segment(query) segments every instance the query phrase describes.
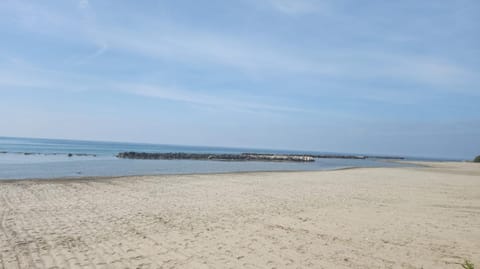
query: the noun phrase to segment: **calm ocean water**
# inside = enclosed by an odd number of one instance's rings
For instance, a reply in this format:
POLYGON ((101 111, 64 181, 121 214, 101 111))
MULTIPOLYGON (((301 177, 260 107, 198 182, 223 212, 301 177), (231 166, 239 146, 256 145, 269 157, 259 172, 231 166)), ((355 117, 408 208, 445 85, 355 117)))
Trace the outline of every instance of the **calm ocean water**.
MULTIPOLYGON (((380 167, 401 166, 398 164, 371 159, 363 160, 335 159, 318 159, 314 162, 308 163, 274 162, 249 162, 215 161, 173 160, 134 160, 118 159, 114 156, 120 152, 127 151, 150 152, 178 152, 201 153, 239 153, 246 152, 269 153, 301 153, 293 151, 285 151, 250 149, 165 145, 107 142, 79 141, 71 140, 21 138, 0 137, 0 179, 52 178, 71 177, 101 176, 147 175, 160 174, 211 173, 251 171, 318 170, 327 170, 352 167, 380 167), (78 156, 84 153, 88 156, 78 156), (75 154, 69 158, 68 154, 75 154)), ((320 154, 325 152, 300 152, 304 153, 316 153, 320 154)))

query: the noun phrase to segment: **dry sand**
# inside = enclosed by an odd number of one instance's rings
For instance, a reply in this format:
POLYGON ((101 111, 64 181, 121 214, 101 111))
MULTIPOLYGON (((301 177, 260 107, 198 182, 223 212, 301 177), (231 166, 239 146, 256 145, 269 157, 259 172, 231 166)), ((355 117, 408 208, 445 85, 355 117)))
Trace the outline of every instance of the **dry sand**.
POLYGON ((429 163, 430 167, 416 168, 374 168, 319 172, 284 172, 165 176, 126 177, 115 179, 0 182, 0 268, 436 268, 461 268, 459 263, 468 258, 480 267, 480 165, 468 163, 429 163))

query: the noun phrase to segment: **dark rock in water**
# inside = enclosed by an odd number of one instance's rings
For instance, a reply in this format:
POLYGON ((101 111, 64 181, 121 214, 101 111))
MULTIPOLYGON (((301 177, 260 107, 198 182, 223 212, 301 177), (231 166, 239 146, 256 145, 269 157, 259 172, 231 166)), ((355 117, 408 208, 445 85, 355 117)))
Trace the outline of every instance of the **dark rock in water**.
POLYGON ((98 156, 96 154, 92 154, 78 153, 70 153, 69 152, 68 157, 78 156, 76 157, 94 157, 98 156))
POLYGON ((261 154, 253 153, 231 154, 220 154, 198 153, 184 153, 180 152, 176 153, 156 153, 134 152, 122 152, 117 155, 118 158, 133 159, 158 160, 210 160, 233 161, 279 161, 302 162, 311 162, 315 161, 314 157, 307 155, 279 154, 261 154))

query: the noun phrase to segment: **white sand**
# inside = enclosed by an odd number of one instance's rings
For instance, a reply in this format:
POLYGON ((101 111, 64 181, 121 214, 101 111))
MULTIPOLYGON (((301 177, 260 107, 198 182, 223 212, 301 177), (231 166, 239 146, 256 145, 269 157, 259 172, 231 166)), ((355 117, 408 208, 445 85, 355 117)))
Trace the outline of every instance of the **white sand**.
POLYGON ((480 267, 480 165, 468 163, 432 164, 432 168, 380 168, 317 172, 245 173, 235 174, 131 177, 114 179, 0 182, 0 268, 436 268, 462 268, 457 264, 468 258, 480 267))

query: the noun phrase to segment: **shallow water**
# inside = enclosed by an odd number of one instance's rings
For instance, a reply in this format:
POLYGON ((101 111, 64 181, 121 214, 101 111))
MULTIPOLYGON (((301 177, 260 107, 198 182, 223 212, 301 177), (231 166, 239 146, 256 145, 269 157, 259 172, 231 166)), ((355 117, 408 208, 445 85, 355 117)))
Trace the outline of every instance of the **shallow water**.
MULTIPOLYGON (((11 138, 0 137, 0 152, 7 152, 0 154, 0 179, 51 178, 97 176, 114 176, 137 175, 211 173, 254 171, 291 171, 302 170, 306 171, 319 170, 328 170, 352 167, 380 167, 403 166, 400 164, 371 159, 362 160, 346 159, 318 159, 314 162, 302 163, 291 162, 239 161, 212 161, 190 160, 136 160, 118 159, 114 156, 119 152, 126 151, 159 152, 223 153, 260 152, 273 153, 299 153, 292 151, 283 151, 252 149, 200 147, 167 145, 160 145, 125 143, 80 141, 47 139, 11 138), (68 157, 68 153, 75 154, 91 154, 88 156, 76 156, 68 157)), ((321 154, 325 152, 308 152, 321 154)))

